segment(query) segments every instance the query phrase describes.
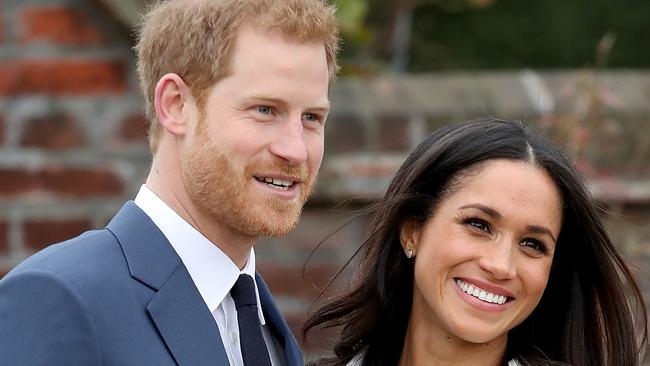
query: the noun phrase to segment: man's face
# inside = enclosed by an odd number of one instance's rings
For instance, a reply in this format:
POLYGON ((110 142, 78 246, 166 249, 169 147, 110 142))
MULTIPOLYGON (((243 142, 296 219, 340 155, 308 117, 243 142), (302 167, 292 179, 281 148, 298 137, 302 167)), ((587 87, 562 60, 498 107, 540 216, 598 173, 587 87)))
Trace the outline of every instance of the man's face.
POLYGON ((284 235, 293 228, 311 191, 323 157, 324 123, 329 110, 328 93, 329 76, 323 44, 291 42, 277 34, 245 28, 238 32, 233 55, 231 74, 216 83, 206 98, 205 108, 198 111, 195 127, 188 135, 181 152, 181 167, 184 186, 193 204, 216 225, 235 234, 252 237, 284 235))

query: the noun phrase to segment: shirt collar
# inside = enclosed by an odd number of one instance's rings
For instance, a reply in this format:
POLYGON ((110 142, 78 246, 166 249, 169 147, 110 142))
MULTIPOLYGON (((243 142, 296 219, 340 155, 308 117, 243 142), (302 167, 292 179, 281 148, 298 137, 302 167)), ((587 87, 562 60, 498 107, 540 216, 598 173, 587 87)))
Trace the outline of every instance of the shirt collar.
POLYGON ((165 236, 181 259, 188 271, 199 292, 210 311, 214 312, 224 299, 236 282, 240 274, 249 274, 255 282, 255 288, 258 306, 258 313, 262 326, 265 322, 255 276, 255 253, 252 247, 247 263, 242 270, 215 244, 210 241, 180 216, 159 197, 143 184, 140 189, 134 201, 151 219, 165 236))

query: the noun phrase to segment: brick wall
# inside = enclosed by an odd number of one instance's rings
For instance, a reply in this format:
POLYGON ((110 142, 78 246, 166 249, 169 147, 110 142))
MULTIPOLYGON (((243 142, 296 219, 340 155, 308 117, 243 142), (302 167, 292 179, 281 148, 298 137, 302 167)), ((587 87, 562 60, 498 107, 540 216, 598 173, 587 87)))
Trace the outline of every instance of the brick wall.
MULTIPOLYGON (((352 211, 382 194, 390 178, 408 152, 429 132, 446 122, 488 115, 521 118, 534 122, 560 142, 577 148, 571 151, 588 178, 597 197, 608 207, 607 225, 621 251, 639 269, 638 274, 645 293, 650 300, 650 282, 646 273, 650 268, 650 136, 647 132, 650 115, 650 70, 606 72, 595 75, 585 71, 547 72, 456 73, 375 78, 370 80, 340 79, 331 96, 334 109, 327 124, 325 161, 315 195, 306 208, 298 228, 286 238, 261 240, 256 247, 260 268, 292 326, 298 330, 315 297, 357 248, 365 222, 358 219, 323 244, 306 264, 307 258, 318 242, 350 218, 352 211)), ((134 68, 129 31, 89 0, 25 0, 0 2, 0 276, 32 252, 91 228, 103 227, 125 200, 133 197, 148 172, 150 158, 145 142, 146 131, 134 68)), ((326 335, 313 338, 307 350, 327 349, 326 335)), ((333 288, 345 286, 349 273, 345 272, 333 288)))
POLYGON ((134 69, 132 42, 127 29, 103 13, 94 2, 81 0, 2 1, 0 7, 0 273, 5 272, 28 255, 50 243, 70 237, 90 228, 102 227, 126 198, 131 197, 144 178, 150 159, 144 141, 146 132, 134 69))

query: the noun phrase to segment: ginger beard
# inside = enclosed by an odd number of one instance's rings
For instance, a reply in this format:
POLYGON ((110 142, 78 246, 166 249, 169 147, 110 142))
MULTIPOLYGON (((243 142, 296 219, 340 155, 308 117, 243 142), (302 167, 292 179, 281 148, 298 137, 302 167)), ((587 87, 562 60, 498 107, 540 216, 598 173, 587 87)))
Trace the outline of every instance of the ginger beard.
POLYGON ((301 167, 292 166, 282 161, 266 162, 260 159, 252 160, 245 166, 241 167, 234 164, 227 154, 217 147, 208 135, 206 118, 201 118, 197 126, 194 140, 181 161, 182 181, 188 196, 201 213, 209 217, 210 221, 224 226, 233 232, 250 237, 271 236, 284 236, 293 229, 297 223, 304 204, 311 194, 315 177, 309 170, 306 164, 301 167), (280 174, 291 177, 303 183, 298 184, 298 197, 289 200, 271 197, 255 182, 254 173, 263 173, 268 174, 280 174))

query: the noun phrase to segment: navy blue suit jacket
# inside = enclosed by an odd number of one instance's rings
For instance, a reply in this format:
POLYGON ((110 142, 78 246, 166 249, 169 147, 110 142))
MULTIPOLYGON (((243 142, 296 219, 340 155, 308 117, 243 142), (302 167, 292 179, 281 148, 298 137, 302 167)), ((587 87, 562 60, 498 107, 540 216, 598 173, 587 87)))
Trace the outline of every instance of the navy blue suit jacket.
MULTIPOLYGON (((184 366, 229 365, 217 325, 180 259, 167 240, 146 214, 132 202, 127 202, 104 230, 92 231, 62 243, 50 246, 21 263, 0 281, 0 363, 4 365, 97 366, 156 366, 177 365, 184 366)), ((299 348, 259 273, 256 278, 264 314, 271 332, 283 347, 284 356, 289 366, 302 366, 303 360, 299 348)))

